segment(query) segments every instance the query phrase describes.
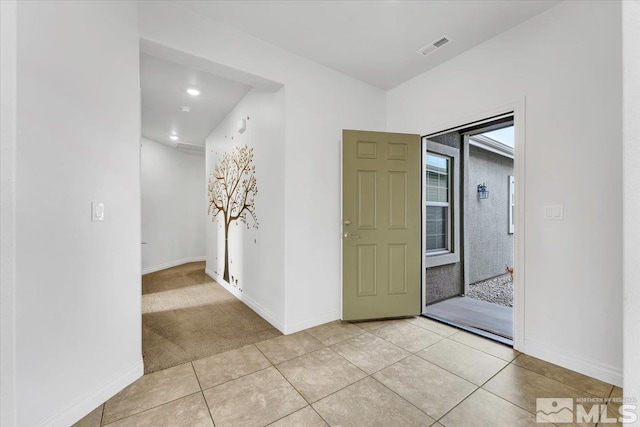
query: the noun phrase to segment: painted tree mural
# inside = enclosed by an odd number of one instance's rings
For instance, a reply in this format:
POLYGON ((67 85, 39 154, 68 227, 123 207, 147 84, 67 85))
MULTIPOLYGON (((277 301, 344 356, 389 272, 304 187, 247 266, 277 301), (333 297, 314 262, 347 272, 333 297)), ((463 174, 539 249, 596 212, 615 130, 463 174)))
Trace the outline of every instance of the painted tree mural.
POLYGON ((225 247, 223 279, 229 283, 229 226, 236 221, 246 224, 249 229, 251 220, 253 228, 258 228, 258 222, 255 210, 255 197, 258 191, 255 175, 254 154, 253 149, 246 145, 242 147, 234 147, 233 151, 224 153, 222 158, 217 164, 209 179, 208 186, 209 203, 208 212, 213 222, 220 214, 223 221, 225 236, 225 247))

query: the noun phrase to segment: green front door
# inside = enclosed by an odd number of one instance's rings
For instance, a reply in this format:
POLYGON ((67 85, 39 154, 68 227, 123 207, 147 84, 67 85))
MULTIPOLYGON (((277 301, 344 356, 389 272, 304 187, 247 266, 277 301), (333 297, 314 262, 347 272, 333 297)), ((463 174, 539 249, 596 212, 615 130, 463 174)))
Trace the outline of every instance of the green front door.
POLYGON ((421 179, 421 148, 419 135, 343 130, 343 303, 342 320, 359 320, 418 315, 421 310, 421 179))

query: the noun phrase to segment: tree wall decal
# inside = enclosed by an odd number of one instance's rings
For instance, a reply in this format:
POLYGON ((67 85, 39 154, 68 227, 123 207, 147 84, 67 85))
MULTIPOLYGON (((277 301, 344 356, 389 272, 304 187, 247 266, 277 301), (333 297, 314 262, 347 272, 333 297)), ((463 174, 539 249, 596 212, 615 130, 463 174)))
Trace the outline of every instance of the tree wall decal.
POLYGON ((255 175, 254 154, 253 149, 246 145, 242 147, 235 147, 231 153, 226 152, 216 165, 209 179, 208 184, 209 205, 208 212, 212 217, 213 222, 220 213, 223 220, 225 236, 225 254, 223 279, 229 283, 229 228, 232 223, 238 221, 245 224, 249 228, 249 216, 252 221, 253 228, 258 228, 258 222, 255 210, 255 197, 258 191, 255 175))

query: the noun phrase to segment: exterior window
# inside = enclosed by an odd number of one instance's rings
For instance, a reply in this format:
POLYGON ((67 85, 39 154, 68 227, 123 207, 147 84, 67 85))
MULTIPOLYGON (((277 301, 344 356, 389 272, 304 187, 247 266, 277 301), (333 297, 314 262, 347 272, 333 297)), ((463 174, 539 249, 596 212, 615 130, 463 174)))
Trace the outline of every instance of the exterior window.
POLYGON ((451 217, 450 201, 451 197, 451 159, 447 157, 428 152, 427 151, 426 160, 426 242, 425 246, 427 255, 435 255, 450 251, 451 217))
POLYGON ((426 268, 436 267, 460 262, 461 251, 459 229, 460 231, 460 150, 428 139, 423 136, 423 192, 423 209, 422 226, 424 253, 424 264, 426 268))

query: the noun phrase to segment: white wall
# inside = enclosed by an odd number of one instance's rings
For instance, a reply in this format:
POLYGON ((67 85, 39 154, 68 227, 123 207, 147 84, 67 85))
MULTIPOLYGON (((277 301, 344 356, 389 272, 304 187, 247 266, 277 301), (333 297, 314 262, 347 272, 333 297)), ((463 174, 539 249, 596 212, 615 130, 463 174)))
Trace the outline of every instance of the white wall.
MULTIPOLYGON (((640 358, 640 284, 638 280, 640 276, 640 265, 637 261, 640 257, 640 215, 640 188, 638 184, 640 180, 640 139, 640 59, 640 0, 623 2, 623 103, 623 202, 624 256, 623 260, 624 298, 624 391, 626 397, 639 399, 640 395, 640 366, 637 362, 640 358)), ((640 425, 640 420, 632 425, 640 425)))
POLYGON ((286 225, 284 278, 285 288, 285 320, 284 331, 288 333, 340 318, 341 279, 340 166, 340 141, 342 128, 354 129, 385 130, 385 95, 382 91, 281 49, 224 25, 195 14, 174 4, 148 4, 142 1, 139 5, 139 25, 142 38, 189 53, 220 65, 240 70, 283 84, 285 88, 285 183, 284 220, 286 225))
POLYGON ((140 159, 139 154, 140 116, 138 40, 135 5, 127 2, 43 2, 19 2, 17 12, 17 117, 16 204, 17 422, 19 426, 69 426, 142 374, 140 293, 140 159), (91 201, 105 202, 105 221, 101 223, 91 221, 91 201))
POLYGON ((15 164, 16 138, 16 98, 17 30, 16 25, 17 1, 2 1, 0 5, 0 379, 0 426, 12 426, 16 424, 16 392, 15 388, 16 376, 15 332, 16 309, 15 302, 15 164))
POLYGON ((143 137, 141 141, 142 241, 146 242, 142 247, 142 273, 145 274, 189 262, 204 260, 205 252, 206 195, 205 176, 205 156, 201 154, 186 153, 143 137))
POLYGON ((284 197, 284 149, 285 145, 284 126, 284 88, 275 94, 252 88, 206 140, 207 171, 206 176, 210 178, 216 165, 225 152, 230 154, 235 147, 247 146, 254 150, 254 162, 258 191, 255 198, 255 209, 258 221, 258 229, 253 227, 254 221, 248 216, 249 229, 244 223, 236 222, 231 225, 229 231, 229 276, 234 279, 231 284, 223 282, 225 233, 222 213, 215 218, 215 222, 209 218, 206 228, 207 256, 207 272, 276 327, 283 331, 285 322, 284 247, 285 226, 284 197), (248 117, 247 126, 245 133, 238 133, 236 127, 238 120, 248 117))
POLYGON ((424 133, 438 125, 526 96, 525 223, 525 323, 524 352, 617 384, 622 382, 622 283, 621 100, 620 4, 616 2, 594 2, 566 1, 505 33, 388 92, 388 129, 392 131, 424 133), (543 221, 543 205, 564 204, 565 221, 543 221))

